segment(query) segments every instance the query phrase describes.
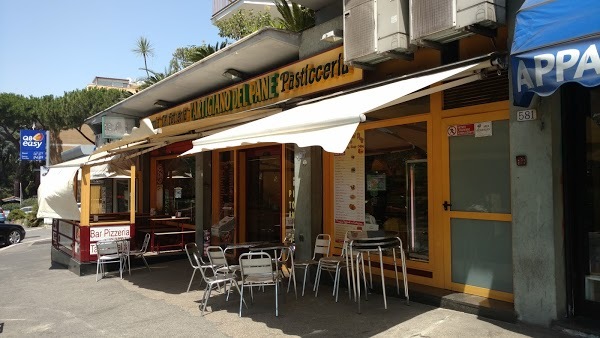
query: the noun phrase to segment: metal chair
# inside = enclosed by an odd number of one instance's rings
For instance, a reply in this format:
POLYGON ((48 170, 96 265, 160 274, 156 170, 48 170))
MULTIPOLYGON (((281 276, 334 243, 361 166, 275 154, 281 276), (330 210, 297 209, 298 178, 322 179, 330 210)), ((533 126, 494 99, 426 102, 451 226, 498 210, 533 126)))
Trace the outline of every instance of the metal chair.
POLYGON ((151 237, 150 233, 146 233, 143 243, 139 250, 128 250, 129 252, 126 258, 126 265, 130 275, 130 263, 131 257, 136 258, 141 258, 143 261, 148 270, 151 271, 151 270, 144 256, 147 250, 151 237))
POLYGON ((275 312, 278 317, 278 301, 279 285, 281 278, 281 276, 273 270, 272 258, 267 252, 251 252, 240 255, 239 260, 242 280, 239 316, 241 317, 242 313, 242 306, 244 290, 244 286, 250 288, 252 302, 253 300, 253 292, 252 288, 255 286, 275 286, 275 312))
POLYGON ((207 264, 203 261, 197 246, 195 242, 185 244, 185 250, 190 263, 193 269, 193 273, 192 275, 186 292, 189 292, 192 283, 197 270, 201 270, 204 268, 211 268, 211 270, 213 265, 207 264))
POLYGON ((96 243, 97 251, 97 266, 96 281, 98 281, 98 274, 100 273, 102 278, 105 275, 104 266, 108 264, 119 264, 120 277, 122 280, 123 264, 123 257, 119 250, 118 246, 116 241, 102 241, 96 243))
MULTIPOLYGON (((384 302, 384 308, 387 309, 387 305, 385 285, 385 278, 383 273, 384 269, 383 264, 383 250, 392 250, 397 290, 398 294, 400 294, 396 256, 396 250, 400 250, 403 278, 404 290, 407 306, 409 303, 409 299, 407 278, 405 252, 404 251, 402 241, 399 237, 380 237, 370 238, 366 237, 366 238, 355 239, 351 241, 349 246, 351 255, 356 254, 356 264, 357 268, 365 252, 375 252, 379 254, 379 259, 384 302)), ((357 270, 356 283, 356 287, 358 307, 358 311, 360 314, 360 295, 361 291, 357 270)), ((365 281, 365 298, 367 298, 366 285, 365 281)), ((364 260, 363 262, 363 280, 364 278, 364 260)))
MULTIPOLYGON (((227 290, 227 285, 234 286, 241 298, 242 294, 238 285, 236 275, 232 273, 226 274, 222 274, 211 276, 207 276, 206 271, 210 269, 212 271, 212 265, 203 265, 201 262, 201 258, 198 251, 189 250, 191 252, 187 254, 189 258, 191 254, 190 260, 196 261, 194 265, 199 267, 202 277, 206 284, 202 301, 202 305, 201 314, 204 315, 209 298, 210 300, 210 295, 215 285, 219 286, 222 282, 225 286, 225 292, 227 293, 226 300, 227 302, 229 298, 229 293, 227 290)), ((241 301, 245 303, 242 297, 241 301)), ((196 244, 194 243, 188 243, 191 244, 196 244)), ((187 250, 187 244, 186 247, 187 250)))
POLYGON ((352 290, 352 286, 349 268, 349 258, 348 247, 349 239, 348 234, 353 231, 348 231, 344 239, 341 255, 339 256, 334 256, 322 257, 319 261, 317 268, 317 272, 315 280, 315 286, 313 290, 316 298, 318 295, 318 290, 322 271, 334 272, 334 285, 332 294, 338 302, 339 291, 339 287, 341 276, 341 270, 346 268, 347 281, 349 292, 349 298, 352 299, 351 290, 352 290))
POLYGON ((282 274, 281 278, 288 278, 288 284, 287 291, 289 294, 291 284, 293 279, 295 296, 297 300, 297 290, 295 269, 294 254, 294 247, 295 246, 291 245, 286 248, 281 250, 277 259, 278 271, 282 274))
POLYGON ((304 275, 302 291, 302 296, 304 296, 305 290, 305 285, 307 277, 308 270, 310 266, 316 266, 320 263, 317 259, 317 255, 319 255, 318 259, 329 256, 330 246, 330 235, 326 234, 320 234, 316 236, 315 244, 312 259, 308 260, 294 261, 294 267, 296 268, 305 269, 304 275))
POLYGON ((206 251, 211 265, 215 274, 227 274, 234 273, 240 270, 239 265, 229 265, 225 256, 224 251, 220 246, 208 246, 206 251))

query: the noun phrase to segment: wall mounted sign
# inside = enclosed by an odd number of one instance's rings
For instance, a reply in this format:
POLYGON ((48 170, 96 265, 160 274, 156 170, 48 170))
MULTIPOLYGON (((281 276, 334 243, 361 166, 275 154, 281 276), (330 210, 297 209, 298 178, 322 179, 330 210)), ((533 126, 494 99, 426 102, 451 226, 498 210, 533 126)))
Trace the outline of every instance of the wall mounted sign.
POLYGON ((356 131, 343 154, 334 154, 334 247, 338 248, 342 247, 346 232, 352 230, 361 230, 365 223, 365 152, 364 131, 356 131))
POLYGON ((301 96, 352 83, 363 79, 363 73, 361 69, 344 65, 343 47, 339 47, 318 55, 297 62, 224 89, 169 109, 150 117, 154 128, 159 128, 211 117, 229 114, 263 106, 287 99, 301 96))

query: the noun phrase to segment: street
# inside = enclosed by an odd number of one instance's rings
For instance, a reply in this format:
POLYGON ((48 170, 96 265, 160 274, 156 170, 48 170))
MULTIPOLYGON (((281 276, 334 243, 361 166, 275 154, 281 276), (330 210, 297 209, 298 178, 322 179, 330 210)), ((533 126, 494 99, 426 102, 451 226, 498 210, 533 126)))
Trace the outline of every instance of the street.
POLYGON ((388 310, 383 309, 382 295, 370 295, 361 315, 356 313, 356 304, 348 299, 347 293, 341 291, 339 304, 331 296, 331 287, 328 280, 324 280, 317 298, 310 292, 296 300, 292 293, 282 293, 279 318, 274 317, 274 296, 272 290, 255 294, 254 304, 249 303, 249 309, 244 308, 242 319, 238 317, 239 295, 233 293, 227 303, 221 293, 213 292, 209 301, 206 315, 201 317, 199 307, 203 288, 197 275, 190 293, 185 292, 192 270, 186 259, 151 265, 152 271, 137 267, 122 280, 112 274, 96 283, 94 275, 79 277, 66 269, 51 268, 50 259, 51 234, 49 228, 28 230, 24 243, 0 248, 0 337, 44 336, 81 337, 116 336, 159 336, 180 337, 203 336, 217 337, 313 336, 473 337, 562 336, 558 332, 543 328, 491 320, 464 313, 429 306, 413 302, 408 306, 400 299, 388 296, 388 310))

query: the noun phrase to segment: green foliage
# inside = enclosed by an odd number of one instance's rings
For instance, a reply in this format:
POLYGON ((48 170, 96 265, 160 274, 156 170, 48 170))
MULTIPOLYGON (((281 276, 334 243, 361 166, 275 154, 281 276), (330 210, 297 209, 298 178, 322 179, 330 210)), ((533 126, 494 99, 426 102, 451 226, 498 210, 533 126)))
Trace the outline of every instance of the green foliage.
POLYGON ((7 203, 2 205, 3 210, 7 211, 9 210, 11 211, 15 209, 18 209, 22 206, 18 203, 7 203))
POLYGON ((278 26, 283 29, 294 32, 300 32, 315 25, 314 11, 303 7, 291 1, 291 5, 285 0, 275 0, 275 4, 279 13, 282 17, 277 19, 278 26))
POLYGON ((138 55, 143 57, 144 61, 144 68, 142 69, 146 70, 147 76, 147 77, 151 77, 150 76, 147 64, 147 58, 153 56, 154 56, 154 49, 150 43, 149 40, 142 36, 136 41, 136 45, 135 48, 131 51, 138 55))
POLYGON ((275 23, 269 12, 262 12, 256 13, 252 10, 247 11, 242 9, 232 15, 232 18, 220 20, 214 24, 219 30, 219 36, 236 40, 238 40, 264 27, 275 27, 275 23))
POLYGON ((196 49, 190 53, 190 61, 193 63, 199 61, 216 52, 224 48, 228 45, 228 41, 227 40, 215 43, 214 47, 209 44, 204 43, 196 49))
POLYGON ((37 207, 38 203, 37 197, 31 197, 33 198, 28 198, 23 200, 21 205, 18 207, 33 206, 34 208, 37 207))
MULTIPOLYGON (((131 93, 115 89, 92 88, 67 92, 61 98, 50 95, 39 97, 26 97, 11 93, 0 93, 0 174, 0 197, 13 195, 18 189, 20 181, 25 196, 34 196, 37 191, 37 178, 40 174, 33 171, 40 166, 38 162, 28 161, 19 161, 19 130, 24 129, 38 128, 51 130, 51 138, 55 138, 61 130, 76 129, 85 137, 80 128, 86 118, 111 106, 131 95, 131 93)), ((92 144, 95 140, 89 140, 92 144)))
POLYGON ((8 216, 8 221, 22 220, 26 218, 26 214, 21 210, 18 208, 14 209, 13 208, 8 216))

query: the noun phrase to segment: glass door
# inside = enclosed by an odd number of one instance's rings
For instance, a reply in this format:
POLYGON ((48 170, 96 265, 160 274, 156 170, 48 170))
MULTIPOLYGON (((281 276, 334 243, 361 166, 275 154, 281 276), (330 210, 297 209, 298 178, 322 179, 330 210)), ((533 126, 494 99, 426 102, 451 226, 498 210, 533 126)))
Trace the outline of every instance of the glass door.
POLYGON ((509 141, 509 132, 508 111, 506 114, 498 113, 481 114, 443 119, 444 168, 447 168, 444 175, 443 203, 438 206, 443 214, 445 246, 445 285, 449 289, 512 302, 513 283, 512 260, 509 141))
POLYGON ((244 202, 240 204, 246 207, 239 212, 243 214, 242 218, 245 223, 246 241, 260 241, 281 242, 282 204, 282 158, 281 145, 273 146, 249 149, 240 151, 240 158, 244 163, 240 181, 245 185, 241 193, 244 202))

